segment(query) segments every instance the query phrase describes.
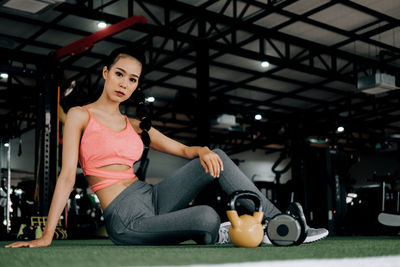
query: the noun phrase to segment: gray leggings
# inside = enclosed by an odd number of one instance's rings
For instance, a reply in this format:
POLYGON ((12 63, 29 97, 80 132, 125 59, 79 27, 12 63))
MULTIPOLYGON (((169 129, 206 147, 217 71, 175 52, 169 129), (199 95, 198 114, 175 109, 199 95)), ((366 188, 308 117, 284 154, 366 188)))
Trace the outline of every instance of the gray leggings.
MULTIPOLYGON (((187 240, 193 240, 199 244, 212 244, 216 241, 221 220, 215 210, 208 206, 203 205, 188 207, 188 205, 214 178, 205 171, 198 158, 191 161, 161 182, 153 186, 141 181, 136 181, 117 196, 104 211, 105 224, 109 237, 117 245, 157 245, 178 244, 187 240)), ((254 185, 221 149, 213 150, 222 158, 224 170, 217 179, 223 191, 228 194, 238 190, 250 190, 259 194, 261 198, 265 220, 281 213, 254 185)), ((241 200, 240 204, 250 211, 254 211, 254 204, 248 200, 241 200)))

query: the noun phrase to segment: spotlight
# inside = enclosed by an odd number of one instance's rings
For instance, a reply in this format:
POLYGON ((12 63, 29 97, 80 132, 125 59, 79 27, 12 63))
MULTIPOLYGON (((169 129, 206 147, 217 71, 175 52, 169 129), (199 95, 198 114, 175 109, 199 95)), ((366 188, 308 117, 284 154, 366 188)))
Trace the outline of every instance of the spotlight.
POLYGON ((262 119, 262 115, 258 114, 256 114, 254 118, 256 119, 254 120, 261 120, 262 119))
POLYGON ((261 66, 264 68, 268 68, 270 65, 271 64, 267 61, 263 61, 262 63, 261 61, 261 66))
POLYGON ((9 147, 9 143, 4 143, 4 147, 9 147))
POLYGON ((68 88, 65 90, 64 95, 66 97, 71 94, 76 85, 76 81, 74 80, 73 80, 68 88))
POLYGON ((0 76, 2 79, 7 79, 8 78, 8 74, 6 73, 1 73, 0 76))
POLYGON ((337 132, 340 133, 344 131, 345 130, 343 126, 339 126, 337 129, 337 132))
POLYGON ((107 27, 107 25, 104 21, 100 21, 101 22, 98 22, 97 26, 99 27, 97 28, 103 29, 107 27))
POLYGON ((151 103, 155 101, 155 98, 151 96, 149 97, 148 97, 144 100, 147 102, 151 103))

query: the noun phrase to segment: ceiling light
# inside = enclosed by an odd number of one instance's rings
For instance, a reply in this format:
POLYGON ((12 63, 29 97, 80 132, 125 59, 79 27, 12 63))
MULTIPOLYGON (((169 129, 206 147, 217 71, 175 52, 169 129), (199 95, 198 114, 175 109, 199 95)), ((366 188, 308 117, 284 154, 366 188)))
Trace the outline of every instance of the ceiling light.
POLYGON ((9 75, 6 73, 1 73, 0 76, 2 79, 7 79, 9 75))
POLYGON ((258 114, 256 114, 254 118, 256 119, 254 120, 261 120, 262 119, 262 115, 258 114))
POLYGON ((4 147, 9 147, 9 143, 6 143, 5 142, 4 147))
POLYGON ((265 68, 269 67, 270 65, 271 64, 267 61, 262 61, 261 64, 262 67, 265 68))
POLYGON ((76 81, 74 80, 73 80, 68 88, 65 90, 64 95, 65 97, 71 94, 74 89, 76 85, 76 81))
POLYGON ((98 22, 97 26, 99 27, 97 28, 103 29, 107 27, 107 25, 104 21, 100 21, 101 22, 98 22))
POLYGON ((231 130, 238 126, 238 123, 236 123, 236 117, 235 115, 227 114, 221 114, 214 120, 211 123, 214 128, 231 130))
POLYGON ((148 97, 144 100, 147 102, 151 103, 155 101, 155 98, 151 96, 149 97, 148 97))
POLYGON ((344 130, 345 130, 343 126, 339 126, 337 129, 338 134, 339 133, 344 132, 344 130))

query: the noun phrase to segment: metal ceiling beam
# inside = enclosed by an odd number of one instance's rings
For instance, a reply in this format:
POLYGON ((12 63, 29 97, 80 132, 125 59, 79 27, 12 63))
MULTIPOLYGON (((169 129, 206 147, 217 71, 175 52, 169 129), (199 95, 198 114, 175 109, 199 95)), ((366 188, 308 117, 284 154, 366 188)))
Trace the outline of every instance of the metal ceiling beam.
MULTIPOLYGON (((249 78, 242 81, 237 82, 233 82, 225 80, 218 79, 210 77, 210 82, 216 83, 220 86, 225 86, 229 88, 241 88, 249 90, 282 97, 285 97, 289 94, 277 90, 269 89, 267 84, 266 87, 259 87, 251 85, 248 85, 248 82, 264 77, 265 77, 264 73, 246 69, 238 67, 234 67, 230 65, 214 61, 209 64, 215 66, 216 66, 237 71, 244 73, 248 73, 254 76, 249 78)), ((176 70, 163 67, 164 68, 158 68, 159 71, 165 72, 171 74, 166 78, 157 79, 155 86, 165 84, 164 81, 176 76, 181 76, 190 78, 194 79, 195 75, 191 73, 187 72, 187 70, 192 69, 192 64, 186 67, 179 70, 176 70)), ((327 101, 313 98, 294 94, 287 97, 290 98, 323 105, 327 105, 330 103, 327 101)), ((278 80, 288 82, 287 79, 276 76, 271 75, 270 78, 278 80)), ((222 92, 224 93, 228 91, 226 90, 221 91, 217 89, 217 91, 213 92, 213 96, 219 96, 222 92)), ((343 91, 338 90, 334 89, 330 90, 332 88, 326 88, 327 91, 333 91, 336 93, 343 93, 343 91)), ((252 103, 251 99, 243 98, 242 100, 244 103, 247 99, 252 103)), ((294 80, 290 80, 290 82, 295 82, 294 80)), ((307 84, 311 87, 312 87, 312 84, 307 84)), ((281 108, 287 108, 282 106, 281 108)), ((229 98, 229 94, 227 97, 229 98)))
POLYGON ((37 38, 48 30, 51 26, 56 24, 66 17, 68 15, 66 14, 61 14, 54 19, 45 26, 40 29, 26 39, 14 49, 19 50, 21 50, 29 44, 33 44, 31 43, 35 41, 36 37, 37 38))
MULTIPOLYGON (((50 26, 49 29, 52 29, 77 35, 80 37, 84 37, 89 35, 93 33, 65 26, 54 24, 49 24, 45 22, 38 20, 13 14, 8 13, 0 11, 0 17, 21 22, 32 25, 35 25, 43 28, 46 27, 50 26)), ((123 45, 128 43, 129 42, 125 41, 115 38, 110 38, 106 40, 108 40, 115 43, 123 45)), ((73 6, 77 9, 77 13, 81 14, 82 17, 85 17, 85 14, 78 10, 75 5, 71 5, 73 6)), ((68 15, 69 15, 74 13, 68 13, 68 15)), ((31 44, 28 41, 27 44, 31 44)))
MULTIPOLYGON (((344 30, 315 20, 311 19, 304 15, 300 15, 284 10, 280 10, 276 12, 284 16, 290 17, 294 19, 294 21, 300 21, 314 26, 337 34, 345 36, 353 40, 359 40, 371 45, 385 49, 389 50, 393 50, 398 53, 400 53, 400 49, 372 39, 370 39, 366 36, 362 34, 359 35, 351 31, 344 30)), ((283 25, 279 25, 273 28, 274 30, 278 30, 284 27, 283 25)), ((392 26, 396 27, 395 25, 392 26)))
MULTIPOLYGON (((37 47, 44 48, 52 50, 58 49, 61 46, 34 40, 30 40, 32 41, 29 41, 29 45, 35 46, 37 47)), ((25 39, 20 37, 4 34, 6 33, 0 33, 0 38, 4 38, 12 40, 17 42, 21 44, 25 42, 27 40, 25 39)))
MULTIPOLYGON (((304 13, 300 15, 302 18, 308 17, 314 14, 324 10, 336 4, 334 1, 330 1, 304 13)), ((273 27, 271 28, 274 30, 278 30, 290 25, 293 23, 294 23, 300 19, 297 17, 291 17, 289 20, 273 27)), ((279 12, 283 10, 280 10, 276 12, 279 12)))
MULTIPOLYGON (((361 112, 365 112, 364 109, 370 106, 373 107, 377 105, 384 104, 392 105, 397 108, 400 103, 400 92, 393 91, 384 95, 378 96, 368 95, 360 92, 359 94, 364 95, 364 100, 360 102, 356 103, 351 103, 350 99, 349 97, 345 98, 341 98, 337 100, 332 101, 332 107, 337 107, 329 111, 333 114, 339 114, 343 112, 355 112, 359 111, 361 112), (346 103, 342 105, 334 105, 335 104, 346 103)), ((322 105, 311 110, 317 110, 321 108, 325 108, 327 107, 322 105)))
MULTIPOLYGON (((307 89, 310 89, 306 87, 305 88, 301 88, 303 89, 295 92, 298 93, 299 93, 307 89)), ((335 78, 337 77, 333 77, 330 79, 326 80, 326 82, 328 82, 334 79, 335 78)), ((331 61, 333 62, 336 58, 337 60, 336 56, 334 59, 333 57, 331 61)), ((354 85, 355 81, 354 78, 351 83, 353 83, 354 85)), ((278 100, 278 98, 275 98, 275 100, 278 100)), ((285 46, 288 47, 288 45, 285 46)), ((288 65, 285 66, 288 67, 288 65)))
MULTIPOLYGON (((399 27, 398 23, 389 23, 384 25, 383 25, 358 35, 349 38, 345 40, 331 46, 331 48, 332 48, 336 49, 351 43, 357 40, 356 38, 368 39, 368 38, 393 29, 393 30, 397 27, 399 27)), ((364 29, 364 27, 360 27, 350 32, 356 32, 360 31, 364 29)), ((390 47, 388 48, 391 52, 394 49, 398 49, 395 47, 390 47)), ((380 23, 382 21, 377 21, 370 25, 372 25, 376 23, 380 23)))
MULTIPOLYGON (((259 72, 249 69, 242 68, 237 66, 226 64, 214 61, 210 61, 210 65, 218 66, 227 69, 234 70, 240 72, 251 74, 253 76, 240 82, 231 83, 211 78, 209 79, 213 82, 217 82, 218 86, 226 84, 224 85, 230 84, 222 90, 220 87, 214 94, 218 93, 218 94, 241 87, 248 89, 250 89, 245 85, 249 82, 257 79, 263 77, 270 77, 277 80, 298 84, 304 87, 302 91, 310 88, 329 92, 338 94, 349 95, 349 93, 344 91, 322 86, 318 84, 308 84, 304 82, 298 83, 296 80, 284 78, 271 74, 277 70, 275 69, 265 72, 259 72)), ((180 70, 168 70, 167 68, 159 67, 156 69, 163 72, 166 72, 170 74, 164 78, 151 82, 151 84, 146 84, 147 87, 156 86, 158 83, 178 75, 194 78, 196 75, 189 73, 185 73, 189 70, 194 68, 195 64, 194 63, 185 67, 180 70)), ((295 94, 290 94, 289 97, 303 100, 313 102, 321 103, 322 102, 312 98, 299 96, 295 94)), ((265 89, 265 91, 275 95, 287 96, 287 94, 276 92, 278 91, 265 89)), ((183 55, 182 58, 189 60, 195 61, 194 57, 188 56, 183 55)), ((215 58, 224 53, 217 53, 210 58, 215 58)), ((253 86, 250 88, 256 90, 258 89, 253 86)), ((331 81, 332 80, 327 80, 326 83, 331 81)), ((215 88, 217 86, 212 86, 215 88)), ((277 69, 280 70, 281 68, 277 69)))
POLYGON ((209 44, 210 48, 220 51, 225 51, 225 53, 243 57, 259 61, 268 60, 271 64, 298 71, 312 74, 323 77, 329 77, 346 83, 355 84, 355 79, 351 77, 341 74, 334 70, 326 70, 309 65, 302 64, 296 61, 289 59, 283 58, 279 58, 260 53, 260 51, 255 52, 255 51, 250 50, 234 46, 232 46, 216 42, 209 44))
MULTIPOLYGON (((278 59, 271 57, 266 56, 269 60, 273 61, 273 63, 278 65, 280 66, 289 67, 294 65, 289 61, 285 61, 281 59, 276 60, 278 59)), ((171 32, 170 36, 174 36, 174 38, 179 37, 179 38, 183 38, 183 34, 180 34, 176 32, 171 32)), ((327 74, 325 73, 321 73, 320 69, 316 69, 312 68, 312 69, 315 74, 324 76, 327 74)), ((302 64, 298 64, 296 69, 302 71, 310 71, 306 69, 305 70, 303 65, 302 64)), ((160 28, 158 31, 154 31, 154 29, 150 31, 153 32, 157 34, 162 34, 162 36, 165 36, 165 31, 161 31, 160 28)), ((192 37, 190 38, 185 38, 185 40, 184 41, 192 43, 195 41, 192 37)), ((236 54, 241 55, 248 56, 248 54, 244 54, 244 53, 239 52, 236 54)), ((153 25, 145 25, 146 27, 149 26, 154 28, 153 25)), ((75 15, 77 15, 76 11, 75 13, 74 11, 75 15)), ((147 32, 150 32, 148 28, 147 32)), ((374 62, 375 66, 377 62, 374 62)), ((335 78, 338 78, 335 74, 335 78)), ((349 82, 348 78, 346 82, 349 82)), ((336 59, 336 55, 335 53, 335 57, 336 59)), ((71 8, 71 6, 68 7, 71 8)), ((75 10, 77 9, 72 9, 75 10)), ((256 57, 259 58, 261 57, 256 57)), ((355 81, 350 81, 353 82, 355 81)))
MULTIPOLYGON (((259 7, 259 11, 254 13, 249 16, 245 16, 245 10, 240 10, 233 6, 234 10, 233 18, 222 14, 223 12, 213 12, 206 9, 218 1, 206 1, 198 8, 175 1, 168 1, 168 3, 159 0, 137 1, 129 1, 131 10, 133 7, 133 3, 141 3, 150 14, 154 11, 145 4, 150 3, 156 7, 163 9, 165 16, 164 20, 158 20, 158 26, 154 25, 145 25, 135 28, 135 30, 148 34, 139 41, 142 43, 150 43, 150 40, 155 36, 165 37, 165 40, 173 40, 179 53, 168 53, 164 45, 159 48, 164 58, 159 57, 161 54, 155 54, 155 61, 152 70, 158 70, 168 73, 168 69, 163 69, 163 64, 174 61, 179 58, 190 58, 189 53, 193 52, 198 38, 199 37, 187 31, 184 32, 177 28, 189 28, 196 25, 197 19, 202 18, 207 20, 210 24, 210 29, 208 41, 213 42, 222 41, 226 43, 218 44, 217 50, 221 51, 221 54, 225 54, 224 49, 230 45, 235 45, 239 47, 229 52, 247 57, 249 52, 237 42, 236 38, 239 31, 246 31, 253 34, 252 30, 255 30, 255 41, 263 40, 272 44, 276 42, 280 42, 284 44, 285 49, 282 49, 282 53, 276 48, 278 55, 274 57, 280 69, 290 67, 291 63, 299 64, 295 68, 302 67, 301 71, 312 72, 323 77, 330 72, 329 68, 332 68, 338 74, 346 79, 353 79, 352 73, 347 73, 336 69, 334 62, 339 58, 350 63, 355 60, 359 62, 359 65, 371 66, 376 61, 355 56, 350 53, 340 53, 338 56, 336 47, 328 47, 319 45, 302 39, 279 33, 277 30, 266 30, 259 26, 252 23, 267 15, 280 10, 284 5, 288 5, 297 1, 286 1, 278 2, 282 5, 278 8, 271 4, 269 10, 262 10, 265 4, 258 1, 250 0, 241 1, 248 7, 250 6, 259 7), (298 46, 303 48, 306 55, 298 56, 291 55, 290 46, 298 46), (172 21, 168 18, 174 10, 183 13, 178 18, 172 21), (323 66, 320 68, 310 63, 313 60, 320 60, 323 66), (304 66, 299 63, 302 59, 310 61, 304 66), (322 55, 328 55, 328 62, 324 62, 322 55), (222 29, 216 25, 223 25, 222 29)), ((83 10, 86 11, 92 7, 93 12, 84 12, 80 16, 87 18, 93 18, 99 15, 99 11, 93 8, 93 1, 88 8, 76 8, 79 6, 68 4, 72 9, 63 13, 68 15, 78 13, 83 10)), ((275 100, 268 104, 272 107, 283 109, 285 105, 279 105, 273 102, 285 97, 308 101, 307 98, 297 95, 300 91, 296 90, 294 93, 284 94, 276 94, 275 100)), ((53 24, 50 28, 84 36, 91 34, 53 24)), ((295 118, 305 117, 308 111, 304 114, 282 114, 276 113, 276 119, 284 121, 292 116, 295 118)), ((325 83, 317 84, 303 83, 303 91, 310 89, 317 85, 317 90, 323 90, 325 83)), ((327 104, 336 111, 340 110, 345 107, 342 101, 336 102, 334 101, 332 105, 327 104)), ((289 82, 289 79, 275 75, 271 73, 259 76, 254 72, 252 78, 261 77, 282 78, 289 82)), ((228 86, 235 87, 229 81, 214 79, 220 86, 228 86)), ((189 75, 188 68, 174 73, 170 73, 170 77, 177 75, 189 75)), ((243 88, 253 90, 264 89, 247 85, 243 79, 243 88)), ((356 32, 350 31, 348 40, 354 38, 358 38, 356 32)), ((237 101, 249 101, 256 105, 256 101, 252 101, 246 98, 236 98, 237 101)), ((324 111, 317 115, 322 116, 336 115, 324 111)), ((123 44, 128 43, 124 41, 110 39, 111 42, 123 44)), ((124 18, 117 16, 112 16, 108 17, 116 21, 124 18)), ((29 43, 33 45, 40 45, 36 40, 30 40, 29 43)), ((332 88, 332 93, 341 94, 340 90, 332 88)), ((343 93, 345 99, 354 95, 343 93)), ((368 35, 364 33, 359 36, 368 39, 368 35)), ((324 101, 320 101, 320 107, 326 106, 324 101)), ((399 21, 390 21, 392 27, 399 21)), ((86 71, 84 75, 89 75, 93 70, 86 71)), ((34 21, 28 19, 22 22, 28 23, 34 21)), ((296 84, 302 85, 301 81, 295 81, 296 84)), ((374 30, 368 32, 372 37, 374 30)), ((65 62, 66 66, 73 62, 65 62)), ((259 58, 253 53, 253 58, 259 58)), ((229 1, 225 1, 227 8, 229 1)), ((159 85, 166 85, 165 81, 159 85)), ((211 62, 211 64, 220 64, 215 62, 211 62)), ((361 112, 364 106, 360 106, 361 112)), ((380 26, 379 30, 385 29, 380 26)), ((324 81, 326 84, 330 79, 324 81)), ((391 108, 389 104, 387 111, 391 108)), ((290 109, 294 112, 297 113, 294 109, 290 109)), ((183 129, 184 132, 190 129, 183 129)), ((228 69, 235 70, 235 68, 229 68, 228 69)), ((334 74, 331 79, 335 79, 334 74)), ((101 56, 95 55, 96 58, 101 56)), ((40 25, 39 21, 36 25, 40 25)), ((213 48, 212 45, 208 48, 213 48)))
POLYGON ((190 5, 175 1, 168 1, 168 5, 165 1, 159 0, 147 0, 145 1, 162 7, 167 5, 171 8, 176 9, 177 11, 189 14, 196 18, 206 18, 209 23, 219 23, 227 26, 226 29, 222 30, 213 37, 209 38, 209 41, 215 41, 230 33, 231 30, 243 30, 251 33, 260 38, 268 36, 268 38, 274 39, 297 46, 320 52, 325 54, 330 55, 350 61, 358 62, 362 64, 379 67, 384 70, 387 70, 391 72, 396 72, 398 69, 382 64, 378 61, 372 59, 366 58, 343 51, 331 48, 327 46, 313 42, 266 28, 227 16, 216 13, 208 10, 198 9, 190 5))
POLYGON ((22 51, 17 51, 12 49, 4 48, 0 48, 0 59, 5 60, 9 60, 21 62, 27 64, 32 64, 36 65, 43 61, 44 56, 28 52, 22 51))
POLYGON ((400 21, 399 19, 397 19, 385 14, 369 8, 365 6, 349 0, 335 0, 335 1, 344 5, 352 8, 358 11, 360 11, 367 14, 380 19, 380 20, 384 20, 390 22, 390 23, 394 23, 399 25, 400 21))

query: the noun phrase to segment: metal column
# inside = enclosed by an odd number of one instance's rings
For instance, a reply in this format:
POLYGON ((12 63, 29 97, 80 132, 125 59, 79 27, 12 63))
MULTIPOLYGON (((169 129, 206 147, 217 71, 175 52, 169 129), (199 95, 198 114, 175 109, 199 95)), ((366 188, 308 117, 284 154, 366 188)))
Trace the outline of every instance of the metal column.
POLYGON ((10 142, 8 142, 7 159, 7 218, 6 216, 7 223, 6 228, 7 226, 7 233, 10 233, 11 229, 11 220, 10 216, 11 212, 11 197, 10 199, 11 193, 11 146, 10 142))
MULTIPOLYGON (((10 196, 11 194, 11 148, 10 141, 8 140, 4 143, 2 142, 0 143, 1 147, 1 157, 3 157, 3 150, 5 147, 7 151, 5 151, 6 165, 7 174, 6 181, 5 189, 6 191, 6 203, 3 214, 3 224, 6 228, 7 235, 11 230, 11 205, 12 205, 10 196)), ((1 161, 0 167, 3 168, 3 162, 1 161)), ((3 180, 3 177, 1 177, 1 180, 3 180)))
POLYGON ((196 45, 196 74, 197 96, 196 120, 197 122, 197 132, 199 145, 209 145, 210 143, 209 132, 210 134, 210 114, 208 105, 209 103, 209 80, 210 76, 209 71, 209 49, 207 44, 206 33, 206 22, 203 20, 199 20, 199 39, 196 45))
POLYGON ((58 72, 57 63, 54 56, 48 56, 48 64, 44 70, 45 73, 44 78, 42 99, 38 100, 42 103, 42 111, 39 113, 38 120, 42 120, 37 125, 41 125, 41 130, 39 131, 41 142, 39 142, 39 149, 43 153, 38 153, 40 165, 39 166, 40 170, 38 173, 39 177, 35 177, 40 181, 39 197, 40 199, 40 208, 39 213, 43 216, 47 216, 50 206, 52 195, 58 175, 58 150, 57 129, 58 96, 57 81, 60 77, 58 72))

